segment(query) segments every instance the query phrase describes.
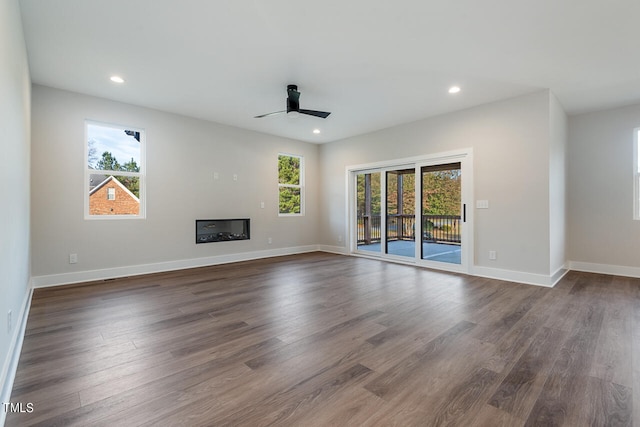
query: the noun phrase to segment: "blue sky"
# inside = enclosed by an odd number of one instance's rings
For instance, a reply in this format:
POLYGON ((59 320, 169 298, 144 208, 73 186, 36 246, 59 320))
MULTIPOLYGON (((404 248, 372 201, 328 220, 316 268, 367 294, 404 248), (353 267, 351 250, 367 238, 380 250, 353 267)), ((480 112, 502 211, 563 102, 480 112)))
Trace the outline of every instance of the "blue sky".
POLYGON ((140 166, 141 147, 139 142, 133 137, 128 135, 121 129, 88 123, 87 128, 87 133, 88 141, 95 141, 94 145, 98 159, 102 159, 102 153, 106 151, 111 152, 120 164, 124 164, 133 158, 140 166))

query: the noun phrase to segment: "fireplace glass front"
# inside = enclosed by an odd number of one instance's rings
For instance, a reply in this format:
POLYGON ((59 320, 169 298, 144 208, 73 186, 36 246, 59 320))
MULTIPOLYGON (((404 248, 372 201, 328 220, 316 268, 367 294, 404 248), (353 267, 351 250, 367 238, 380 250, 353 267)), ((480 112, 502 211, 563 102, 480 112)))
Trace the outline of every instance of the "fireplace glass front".
POLYGON ((250 239, 250 218, 242 219, 218 219, 196 220, 196 243, 221 242, 227 241, 246 240, 250 239))

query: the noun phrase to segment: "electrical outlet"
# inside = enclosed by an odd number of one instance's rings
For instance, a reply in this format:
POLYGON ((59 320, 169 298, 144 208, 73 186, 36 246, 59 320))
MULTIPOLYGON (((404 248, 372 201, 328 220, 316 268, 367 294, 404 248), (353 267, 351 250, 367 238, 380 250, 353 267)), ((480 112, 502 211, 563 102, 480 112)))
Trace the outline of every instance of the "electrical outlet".
POLYGON ((78 255, 74 253, 70 254, 69 255, 69 262, 70 264, 74 264, 78 262, 78 255))
POLYGON ((337 241, 340 243, 341 241, 342 243, 342 235, 338 235, 337 241))
POLYGON ((272 243, 272 239, 270 236, 268 239, 268 244, 271 245, 272 243))
POLYGON ((495 260, 497 259, 497 255, 496 251, 489 251, 489 259, 491 260, 495 260))
POLYGON ((214 172, 213 174, 213 178, 214 180, 218 180, 219 178, 219 174, 218 172, 214 172))
POLYGON ((265 202, 263 201, 261 202, 260 203, 260 208, 263 209, 265 208, 265 202))
POLYGON ((7 332, 10 334, 12 330, 12 312, 10 309, 7 314, 7 332))
POLYGON ((237 174, 233 174, 233 181, 237 181, 238 180, 238 176, 237 174))

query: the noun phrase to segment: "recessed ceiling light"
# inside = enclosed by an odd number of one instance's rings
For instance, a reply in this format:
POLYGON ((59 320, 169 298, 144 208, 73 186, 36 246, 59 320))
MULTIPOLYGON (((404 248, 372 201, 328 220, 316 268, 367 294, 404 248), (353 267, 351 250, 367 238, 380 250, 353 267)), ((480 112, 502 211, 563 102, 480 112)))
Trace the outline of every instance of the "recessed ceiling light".
POLYGON ((110 79, 112 82, 119 83, 124 83, 124 79, 122 77, 115 75, 113 76, 111 76, 110 79))
POLYGON ((453 86, 449 88, 448 92, 451 94, 455 94, 460 92, 461 88, 457 86, 453 86))
POLYGON ((320 134, 320 130, 318 129, 314 129, 313 132, 315 134, 320 134))

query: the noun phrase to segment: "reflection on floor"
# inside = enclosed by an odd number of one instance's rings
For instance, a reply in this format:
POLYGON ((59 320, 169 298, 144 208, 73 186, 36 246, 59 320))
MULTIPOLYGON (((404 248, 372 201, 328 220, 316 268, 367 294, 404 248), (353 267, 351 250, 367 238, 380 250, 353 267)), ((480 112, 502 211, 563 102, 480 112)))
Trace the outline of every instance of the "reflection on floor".
MULTIPOLYGON (((422 259, 457 264, 461 264, 461 248, 459 245, 438 243, 423 242, 422 259)), ((388 244, 388 254, 400 256, 404 256, 413 258, 415 255, 415 241, 390 241, 388 244)), ((357 249, 364 251, 381 253, 381 243, 374 243, 367 245, 358 245, 357 249)))

